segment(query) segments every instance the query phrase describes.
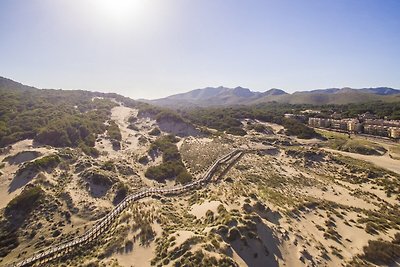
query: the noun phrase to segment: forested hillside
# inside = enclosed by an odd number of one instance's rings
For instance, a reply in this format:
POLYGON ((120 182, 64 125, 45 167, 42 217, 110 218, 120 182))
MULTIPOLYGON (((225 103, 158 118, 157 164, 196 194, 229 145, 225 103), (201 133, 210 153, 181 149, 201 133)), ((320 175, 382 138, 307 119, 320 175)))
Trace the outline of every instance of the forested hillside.
POLYGON ((111 98, 124 103, 125 105, 132 106, 136 105, 136 101, 114 94, 108 94, 76 90, 41 90, 23 85, 4 78, 0 78, 0 147, 4 147, 17 141, 32 137, 37 143, 51 145, 57 147, 75 147, 80 146, 86 150, 94 145, 96 135, 105 131, 107 127, 103 124, 110 118, 110 110, 117 104, 110 99, 111 98))

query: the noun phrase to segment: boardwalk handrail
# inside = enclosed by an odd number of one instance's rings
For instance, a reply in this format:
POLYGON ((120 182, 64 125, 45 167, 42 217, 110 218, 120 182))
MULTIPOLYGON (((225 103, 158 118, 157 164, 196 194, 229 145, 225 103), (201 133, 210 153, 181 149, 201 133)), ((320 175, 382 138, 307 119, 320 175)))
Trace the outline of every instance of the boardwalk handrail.
POLYGON ((12 267, 20 267, 27 266, 39 261, 54 257, 61 253, 68 253, 70 249, 79 246, 96 238, 107 230, 107 226, 111 225, 120 213, 127 208, 129 204, 140 199, 158 194, 163 195, 178 195, 197 187, 208 182, 216 171, 218 166, 229 161, 235 156, 244 152, 244 149, 234 149, 234 150, 219 158, 211 165, 202 178, 196 180, 183 185, 180 185, 168 188, 157 187, 149 188, 143 188, 130 195, 127 196, 106 215, 100 219, 88 230, 82 235, 68 240, 54 246, 41 250, 30 257, 23 260, 17 263, 11 264, 12 267))

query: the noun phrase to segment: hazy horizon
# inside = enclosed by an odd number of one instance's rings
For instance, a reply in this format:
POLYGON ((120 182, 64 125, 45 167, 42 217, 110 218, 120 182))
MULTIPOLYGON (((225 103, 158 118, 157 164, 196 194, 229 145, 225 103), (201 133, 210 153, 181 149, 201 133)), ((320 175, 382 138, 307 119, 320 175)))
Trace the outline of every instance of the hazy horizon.
POLYGON ((77 89, 117 93, 137 99, 142 98, 153 99, 201 88, 223 86, 231 88, 239 86, 256 91, 265 91, 271 88, 278 88, 290 93, 297 91, 337 87, 365 88, 382 86, 400 88, 400 34, 400 2, 392 0, 382 1, 245 1, 216 1, 150 0, 145 2, 137 0, 105 0, 61 1, 39 0, 28 1, 17 0, 0 2, 0 26, 2 59, 0 65, 0 75, 22 83, 40 88, 65 89, 77 89))
POLYGON ((341 87, 336 87, 316 88, 312 88, 301 90, 287 90, 280 88, 270 88, 263 90, 255 90, 255 89, 243 86, 239 86, 229 87, 221 85, 215 86, 208 86, 201 88, 195 88, 189 89, 159 97, 152 98, 138 97, 132 97, 116 91, 110 90, 103 90, 91 89, 93 90, 78 88, 66 88, 56 87, 52 88, 48 87, 44 88, 45 87, 38 87, 34 85, 24 83, 20 81, 14 80, 8 77, 4 77, 0 75, 1 77, 15 81, 27 86, 32 86, 38 89, 52 89, 56 90, 60 89, 65 90, 84 90, 96 92, 111 93, 116 93, 138 100, 153 100, 166 97, 173 95, 185 93, 195 90, 209 88, 214 88, 223 87, 231 89, 236 89, 234 88, 240 87, 251 90, 253 92, 264 92, 273 89, 279 89, 291 94, 295 93, 315 90, 334 89, 334 88, 341 89, 345 88, 358 89, 385 87, 400 90, 400 88, 389 87, 387 86, 365 87, 356 88, 347 86, 341 87))

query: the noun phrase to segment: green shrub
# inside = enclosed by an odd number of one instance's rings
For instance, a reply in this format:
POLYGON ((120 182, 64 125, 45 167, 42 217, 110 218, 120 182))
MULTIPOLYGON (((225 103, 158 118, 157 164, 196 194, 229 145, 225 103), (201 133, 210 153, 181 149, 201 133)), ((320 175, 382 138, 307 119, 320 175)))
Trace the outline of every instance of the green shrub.
POLYGON ((246 135, 247 133, 246 131, 239 127, 230 127, 225 131, 229 134, 235 135, 242 136, 246 135))
POLYGON ((47 168, 54 168, 60 163, 60 159, 58 155, 48 155, 50 156, 45 156, 39 159, 37 159, 32 163, 34 164, 40 168, 44 169, 47 168))
POLYGON ((106 172, 99 170, 89 170, 82 173, 82 177, 92 182, 93 184, 107 186, 111 186, 114 182, 114 180, 108 176, 106 172))
POLYGON ((17 196, 10 201, 7 205, 5 209, 5 213, 8 214, 12 214, 10 213, 17 212, 23 214, 28 214, 35 206, 44 195, 44 191, 42 190, 40 186, 35 186, 33 187, 25 187, 25 189, 17 196))
POLYGON ((109 120, 109 124, 107 128, 107 134, 110 139, 113 140, 121 141, 122 140, 122 136, 119 127, 115 121, 111 120, 110 122, 109 120))
POLYGON ((232 242, 240 238, 241 236, 241 235, 239 231, 236 227, 234 227, 230 229, 229 232, 227 236, 228 241, 232 242))
POLYGON ((15 248, 19 246, 18 236, 15 230, 3 229, 0 232, 0 258, 2 258, 6 256, 15 248))
POLYGON ((115 171, 115 166, 113 161, 106 161, 106 163, 105 161, 101 167, 101 169, 109 171, 115 171))
POLYGON ((133 123, 137 122, 137 120, 138 120, 136 116, 132 116, 128 118, 128 122, 132 124, 133 123))
POLYGON ((162 111, 156 115, 156 121, 159 122, 160 122, 164 120, 169 120, 177 123, 184 122, 184 120, 179 114, 174 112, 170 110, 166 110, 162 111))
POLYGON ((177 175, 176 180, 177 182, 181 184, 185 184, 191 181, 192 181, 193 178, 191 174, 190 174, 185 170, 186 171, 182 171, 177 175))
POLYGON ((34 161, 25 163, 18 171, 17 174, 21 174, 26 171, 33 173, 36 173, 43 170, 52 169, 58 166, 58 165, 61 161, 59 156, 57 155, 48 155, 50 156, 45 156, 34 161))
POLYGON ((138 162, 144 165, 146 165, 149 161, 148 156, 146 155, 143 156, 138 159, 138 162))
POLYGON ((252 124, 248 126, 249 129, 253 129, 254 130, 257 132, 262 133, 273 133, 273 129, 272 128, 260 123, 255 123, 257 124, 252 124))
POLYGON ((139 131, 140 130, 136 125, 132 124, 131 124, 127 127, 130 129, 135 131, 139 131))
POLYGON ((124 184, 125 183, 119 182, 116 187, 115 195, 113 200, 113 204, 116 205, 120 203, 127 195, 129 190, 128 191, 128 187, 124 184))
POLYGON ((149 135, 155 136, 159 136, 161 133, 160 129, 157 127, 153 128, 149 133, 149 135))
POLYGON ((284 119, 283 121, 283 125, 285 128, 285 133, 290 136, 296 136, 301 139, 321 138, 321 135, 316 132, 311 128, 296 120, 292 119, 284 119))
POLYGON ((171 179, 176 178, 176 183, 185 183, 191 181, 193 178, 187 171, 181 159, 181 156, 175 143, 179 140, 174 135, 166 135, 168 136, 159 137, 150 147, 149 153, 160 150, 163 154, 163 160, 162 164, 155 166, 151 166, 146 170, 145 175, 147 177, 155 180, 159 182, 163 182, 167 179, 171 179))
POLYGON ((101 154, 100 153, 95 147, 90 147, 83 143, 82 142, 79 146, 79 147, 82 151, 85 154, 89 156, 96 157, 97 157, 101 154))
MULTIPOLYGON (((169 179, 176 178, 180 173, 185 172, 186 172, 186 170, 182 164, 178 162, 174 161, 173 162, 169 161, 171 162, 163 162, 162 164, 155 166, 151 166, 146 170, 145 175, 147 177, 151 179, 153 179, 159 182, 163 182, 167 179, 169 179)), ((184 180, 182 181, 187 181, 188 177, 185 176, 180 178, 184 180)))
POLYGON ((388 265, 395 263, 400 257, 400 245, 388 242, 389 241, 375 240, 371 240, 368 242, 368 246, 363 247, 364 255, 361 257, 372 263, 379 265, 383 264, 388 265))

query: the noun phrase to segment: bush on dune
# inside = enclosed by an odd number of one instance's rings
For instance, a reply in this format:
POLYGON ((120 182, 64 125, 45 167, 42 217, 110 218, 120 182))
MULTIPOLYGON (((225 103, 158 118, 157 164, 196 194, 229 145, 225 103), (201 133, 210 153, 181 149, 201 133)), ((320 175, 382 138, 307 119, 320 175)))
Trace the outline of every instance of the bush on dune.
POLYGON ((6 215, 10 215, 16 212, 25 215, 32 211, 38 202, 44 195, 44 191, 39 186, 35 186, 33 187, 25 187, 25 189, 17 196, 10 201, 7 205, 5 209, 5 211, 6 215))
POLYGON ((296 120, 292 119, 286 119, 283 121, 283 125, 285 128, 285 133, 290 136, 296 136, 301 139, 322 138, 322 136, 316 132, 311 128, 296 120))
POLYGON ((194 178, 190 175, 187 171, 182 161, 181 156, 175 143, 179 140, 174 135, 168 135, 166 136, 160 137, 152 144, 150 148, 149 153, 159 150, 163 153, 162 157, 164 161, 159 165, 155 166, 151 166, 146 170, 145 175, 147 177, 155 180, 159 182, 163 182, 167 179, 171 179, 176 178, 176 182, 181 184, 189 182, 194 178))
POLYGON ((368 245, 363 248, 364 254, 362 257, 368 261, 378 265, 383 265, 381 264, 389 265, 395 263, 400 257, 400 246, 394 242, 390 242, 381 240, 369 240, 368 245))

